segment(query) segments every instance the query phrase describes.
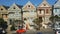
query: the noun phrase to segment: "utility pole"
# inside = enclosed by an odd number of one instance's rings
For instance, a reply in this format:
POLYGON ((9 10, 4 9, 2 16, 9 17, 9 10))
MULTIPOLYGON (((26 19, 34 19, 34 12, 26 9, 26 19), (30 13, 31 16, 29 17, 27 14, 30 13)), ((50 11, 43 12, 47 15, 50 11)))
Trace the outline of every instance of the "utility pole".
POLYGON ((23 22, 23 12, 21 8, 21 19, 23 22))
POLYGON ((23 28, 23 12, 21 7, 21 19, 22 23, 21 24, 23 28))

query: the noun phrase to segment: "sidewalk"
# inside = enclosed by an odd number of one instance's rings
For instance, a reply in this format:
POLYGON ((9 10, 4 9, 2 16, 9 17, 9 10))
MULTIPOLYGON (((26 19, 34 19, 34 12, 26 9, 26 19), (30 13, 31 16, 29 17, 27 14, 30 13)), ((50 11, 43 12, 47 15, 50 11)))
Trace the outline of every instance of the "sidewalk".
POLYGON ((41 32, 52 32, 54 30, 50 28, 46 28, 48 29, 40 29, 41 32))

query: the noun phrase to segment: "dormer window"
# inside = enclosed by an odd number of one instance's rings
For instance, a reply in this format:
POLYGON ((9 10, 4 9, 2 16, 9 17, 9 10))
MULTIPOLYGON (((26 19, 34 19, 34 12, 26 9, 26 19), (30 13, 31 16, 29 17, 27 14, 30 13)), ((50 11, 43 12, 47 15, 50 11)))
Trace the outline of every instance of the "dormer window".
POLYGON ((14 6, 13 9, 16 9, 14 6))
POLYGON ((1 10, 3 10, 2 7, 1 10))
POLYGON ((25 17, 24 20, 27 20, 25 17))
POLYGON ((30 7, 30 5, 27 6, 30 7))
POLYGON ((46 6, 46 4, 42 4, 45 6, 46 6))

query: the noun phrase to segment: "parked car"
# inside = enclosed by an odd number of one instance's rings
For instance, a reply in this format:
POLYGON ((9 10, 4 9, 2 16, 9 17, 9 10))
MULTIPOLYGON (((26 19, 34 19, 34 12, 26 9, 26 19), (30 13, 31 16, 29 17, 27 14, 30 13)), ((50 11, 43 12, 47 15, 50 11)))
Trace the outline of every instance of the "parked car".
POLYGON ((0 28, 0 34, 7 34, 6 30, 5 30, 2 28, 0 28))
POLYGON ((60 31, 56 31, 56 34, 60 34, 60 31))
POLYGON ((2 34, 2 28, 0 26, 0 34, 2 34))
POLYGON ((17 32, 15 33, 20 34, 25 33, 27 31, 24 29, 19 29, 15 31, 17 32))

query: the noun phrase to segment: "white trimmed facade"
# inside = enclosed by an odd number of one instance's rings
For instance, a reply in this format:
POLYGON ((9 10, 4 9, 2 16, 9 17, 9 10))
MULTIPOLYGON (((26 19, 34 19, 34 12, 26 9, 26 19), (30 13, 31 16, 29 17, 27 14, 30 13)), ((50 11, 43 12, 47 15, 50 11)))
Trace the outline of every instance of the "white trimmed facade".
POLYGON ((36 11, 36 7, 29 1, 25 4, 27 5, 24 5, 22 9, 23 13, 23 20, 24 20, 27 25, 28 23, 28 28, 30 29, 33 28, 29 26, 34 24, 33 21, 37 16, 36 11))
POLYGON ((8 10, 8 21, 12 23, 11 21, 17 20, 21 20, 21 8, 19 8, 15 3, 11 6, 10 7, 8 10))
POLYGON ((45 24, 47 24, 51 21, 49 19, 51 15, 52 11, 52 6, 49 5, 51 4, 47 4, 49 3, 45 0, 43 0, 43 2, 37 7, 37 11, 38 17, 41 17, 43 21, 42 24, 43 27, 47 28, 49 27, 45 24))
POLYGON ((2 18, 6 21, 8 21, 8 12, 6 8, 4 7, 6 6, 0 6, 0 18, 2 18))
POLYGON ((60 17, 60 0, 58 0, 56 4, 54 4, 54 8, 53 12, 54 16, 57 15, 60 17))

